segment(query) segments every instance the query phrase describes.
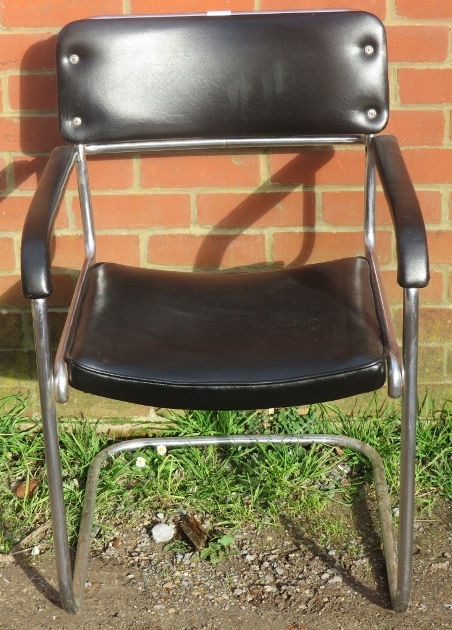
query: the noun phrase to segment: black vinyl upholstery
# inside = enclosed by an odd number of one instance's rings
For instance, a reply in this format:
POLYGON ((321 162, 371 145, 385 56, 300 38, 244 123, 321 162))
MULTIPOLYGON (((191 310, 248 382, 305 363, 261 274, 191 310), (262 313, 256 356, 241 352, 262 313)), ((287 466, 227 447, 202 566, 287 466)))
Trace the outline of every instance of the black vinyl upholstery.
POLYGON ((59 35, 57 57, 60 131, 67 142, 106 142, 152 138, 220 137, 331 134, 376 133, 384 128, 388 119, 388 89, 385 30, 379 19, 367 12, 306 12, 217 16, 174 16, 83 20, 68 24, 59 35), (368 110, 375 110, 376 116, 369 119, 368 110), (77 55, 78 63, 70 63, 73 55, 77 55), (75 118, 81 119, 78 127, 72 123, 75 118))
POLYGON ((419 288, 427 286, 429 279, 429 264, 425 226, 419 203, 396 138, 388 135, 374 138, 372 142, 372 149, 375 155, 377 166, 387 201, 391 212, 398 237, 396 241, 398 260, 398 272, 397 277, 399 285, 403 287, 419 288))
POLYGON ((74 335, 66 356, 71 384, 78 389, 107 397, 157 406, 206 409, 246 409, 270 406, 284 406, 328 400, 377 389, 384 384, 386 352, 379 328, 367 261, 362 258, 349 258, 300 268, 240 274, 188 273, 136 269, 112 263, 103 263, 93 267, 77 318, 74 335))

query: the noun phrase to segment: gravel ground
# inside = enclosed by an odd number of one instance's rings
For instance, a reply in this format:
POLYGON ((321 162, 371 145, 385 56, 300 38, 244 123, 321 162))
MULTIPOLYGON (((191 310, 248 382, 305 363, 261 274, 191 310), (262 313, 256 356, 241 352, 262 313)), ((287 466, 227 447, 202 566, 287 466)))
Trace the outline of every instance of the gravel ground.
POLYGON ((66 616, 57 603, 55 571, 50 553, 32 557, 18 553, 15 563, 0 565, 0 629, 9 630, 25 627, 31 630, 71 630, 82 628, 88 630, 147 628, 155 630, 187 630, 245 628, 249 630, 261 630, 263 626, 277 630, 324 630, 442 628, 452 628, 452 504, 444 502, 436 507, 434 514, 417 522, 414 555, 414 584, 412 601, 407 615, 395 615, 390 609, 384 565, 378 539, 366 507, 356 512, 340 543, 322 548, 306 533, 301 524, 282 517, 280 527, 249 528, 234 533, 235 541, 232 551, 218 563, 200 559, 199 554, 182 548, 166 551, 152 540, 151 529, 156 522, 170 522, 173 515, 152 515, 132 528, 117 528, 108 544, 91 561, 83 611, 76 617, 66 616), (360 528, 355 526, 361 517, 360 528))

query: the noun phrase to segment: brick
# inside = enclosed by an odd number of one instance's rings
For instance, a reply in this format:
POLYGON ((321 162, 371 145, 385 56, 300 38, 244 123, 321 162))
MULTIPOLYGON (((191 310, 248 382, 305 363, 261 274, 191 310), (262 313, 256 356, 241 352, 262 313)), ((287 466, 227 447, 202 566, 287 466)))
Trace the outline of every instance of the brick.
POLYGON ((6 312, 8 313, 0 313, 0 348, 18 348, 22 347, 24 340, 22 317, 21 313, 6 312))
POLYGON ((19 151, 32 153, 45 152, 49 152, 56 146, 63 144, 61 137, 58 130, 58 125, 56 117, 50 116, 24 116, 20 117, 0 117, 0 140, 3 150, 12 151, 19 151))
POLYGON ((258 193, 249 195, 241 194, 201 194, 197 196, 198 223, 203 226, 212 226, 228 228, 256 226, 263 227, 301 226, 312 227, 315 223, 315 194, 309 190, 302 193, 297 192, 289 193, 258 193))
POLYGON ((139 238, 135 235, 99 235, 97 238, 97 261, 114 261, 122 264, 140 266, 140 259, 139 238))
MULTIPOLYGON (((448 377, 452 376, 452 349, 449 348, 446 354, 446 369, 448 377)), ((447 398, 449 398, 450 394, 450 389, 447 393, 447 398)))
MULTIPOLYGON (((21 307, 30 308, 30 300, 24 297, 22 293, 21 279, 19 275, 4 275, 0 277, 0 307, 21 307)), ((75 279, 69 274, 53 273, 52 280, 53 292, 48 300, 49 305, 53 307, 67 307, 70 303, 73 293, 75 285, 75 279)))
POLYGON ((9 78, 8 86, 9 88, 9 101, 10 107, 14 110, 30 111, 49 110, 57 110, 56 76, 53 74, 45 74, 41 75, 14 75, 9 78))
POLYGON ((452 150, 448 149, 438 148, 432 149, 426 148, 424 149, 405 149, 403 153, 404 158, 411 177, 414 184, 449 184, 451 180, 452 164, 452 150))
POLYGON ((13 239, 9 237, 0 237, 0 270, 5 271, 12 271, 16 268, 16 263, 14 247, 13 239))
POLYGON ((292 9, 329 9, 340 8, 366 10, 377 15, 380 19, 384 19, 386 12, 386 4, 385 0, 367 0, 364 7, 362 1, 358 0, 293 0, 289 3, 285 0, 262 0, 261 5, 262 10, 287 10, 288 6, 292 9))
MULTIPOLYGON (((427 287, 420 289, 419 297, 422 305, 431 304, 441 304, 443 300, 444 281, 444 277, 442 272, 430 270, 430 281, 427 287)), ((391 304, 402 304, 403 300, 403 290, 397 283, 397 270, 382 270, 383 282, 388 299, 391 304)))
POLYGON ((452 69, 447 68, 439 69, 425 68, 427 69, 401 68, 398 71, 399 93, 401 102, 405 104, 441 104, 452 103, 452 69))
POLYGON ((452 264, 452 231, 446 230, 431 231, 433 230, 427 232, 427 236, 429 252, 430 263, 435 264, 452 264))
POLYGON ((13 158, 13 164, 14 180, 16 189, 22 191, 35 191, 48 160, 47 156, 42 156, 31 157, 22 155, 19 157, 13 158))
POLYGON ((96 0, 95 4, 90 0, 46 0, 46 2, 30 2, 26 0, 4 0, 2 11, 2 26, 7 27, 17 27, 21 28, 30 27, 59 27, 71 21, 96 15, 123 14, 123 0, 96 0))
MULTIPOLYGON (((190 195, 132 194, 134 195, 93 195, 93 208, 95 219, 96 229, 123 228, 174 227, 189 227, 191 220, 190 195)), ((81 228, 80 214, 78 210, 78 201, 74 199, 76 222, 81 228)))
POLYGON ((57 312, 49 311, 48 315, 49 323, 49 332, 51 347, 55 350, 57 349, 60 341, 66 319, 67 315, 66 313, 57 312))
MULTIPOLYGON (((338 191, 333 192, 327 191, 322 194, 322 217, 323 221, 335 226, 363 226, 364 222, 364 193, 361 191, 338 191)), ((391 219, 383 193, 377 191, 377 225, 392 225, 391 219)))
POLYGON ((440 346, 419 346, 418 371, 418 375, 419 381, 436 384, 437 379, 441 379, 444 378, 444 349, 440 346))
POLYGON ((434 307, 436 308, 421 308, 420 313, 420 327, 419 338, 422 343, 440 343, 438 344, 452 343, 452 309, 434 307))
MULTIPOLYGON (((135 235, 98 235, 96 240, 97 246, 97 253, 96 257, 99 262, 104 261, 113 261, 123 264, 136 265, 140 265, 139 242, 139 238, 135 235)), ((84 252, 83 237, 78 235, 70 236, 60 235, 54 239, 54 256, 52 262, 53 267, 61 267, 65 269, 80 269, 84 259, 84 252)))
POLYGON ((159 265, 201 267, 215 268, 262 264, 266 262, 265 249, 265 243, 263 235, 214 235, 198 236, 191 234, 150 235, 148 245, 148 261, 153 264, 159 265))
POLYGON ((0 191, 5 189, 7 188, 6 167, 6 161, 0 158, 0 191))
POLYGON ((67 236, 60 235, 52 238, 52 263, 53 267, 59 267, 65 269, 80 269, 83 263, 84 257, 84 250, 83 237, 79 235, 67 236))
POLYGON ((391 134, 396 136, 401 146, 418 146, 439 145, 444 142, 445 132, 445 116, 443 111, 403 110, 398 110, 392 109, 390 113, 388 125, 383 133, 387 134, 391 134))
POLYGON ((437 191, 416 191, 417 196, 420 204, 425 223, 428 224, 437 224, 441 222, 441 208, 442 200, 441 193, 437 191))
MULTIPOLYGON (((278 233, 274 235, 274 262, 285 264, 302 264, 319 262, 339 258, 363 254, 363 236, 361 232, 307 233, 278 233)), ((380 233, 378 237, 378 247, 379 259, 382 264, 389 263, 391 255, 390 238, 390 233, 380 233)))
POLYGON ((21 279, 19 275, 0 275, 0 307, 23 307, 30 308, 30 300, 26 299, 22 294, 21 279))
POLYGON ((191 155, 189 156, 159 156, 142 158, 142 183, 143 187, 166 188, 252 186, 259 185, 260 173, 259 155, 191 155))
POLYGON ((0 363, 1 367, 0 374, 0 388, 8 388, 15 387, 19 388, 17 393, 24 391, 24 386, 34 386, 37 378, 36 373, 36 356, 34 352, 14 349, 7 349, 0 352, 0 363))
MULTIPOLYGON (((155 0, 152 4, 152 13, 160 14, 161 13, 194 13, 220 10, 243 11, 254 11, 254 0, 173 0, 169 3, 168 0, 155 0)), ((131 0, 131 12, 135 14, 145 13, 149 13, 151 8, 148 0, 131 0)))
POLYGON ((445 61, 448 56, 448 26, 411 25, 398 26, 386 26, 389 62, 418 62, 422 63, 440 61, 445 61))
MULTIPOLYGON (((32 198, 27 196, 8 196, 3 198, 0 197, 0 220, 3 231, 12 231, 14 230, 21 231, 32 198)), ((68 227, 68 220, 65 212, 61 210, 57 218, 55 227, 60 229, 68 227)))
POLYGON ((396 10, 398 16, 420 19, 446 19, 452 17, 452 0, 431 0, 428 2, 420 2, 412 0, 396 0, 396 10))
POLYGON ((364 181, 364 151, 323 149, 304 151, 298 154, 270 154, 271 178, 272 182, 287 185, 362 185, 364 181))
POLYGON ((2 32, 0 35, 0 48, 2 51, 2 58, 0 62, 0 70, 14 70, 31 71, 47 69, 51 69, 55 67, 56 46, 56 36, 47 32, 43 33, 8 33, 2 32))
MULTIPOLYGON (((132 187, 134 182, 133 169, 133 161, 130 157, 112 156, 96 157, 88 159, 88 173, 90 185, 93 190, 115 190, 126 189, 132 187)), ((77 182, 75 168, 69 180, 68 187, 71 190, 77 190, 77 182)))

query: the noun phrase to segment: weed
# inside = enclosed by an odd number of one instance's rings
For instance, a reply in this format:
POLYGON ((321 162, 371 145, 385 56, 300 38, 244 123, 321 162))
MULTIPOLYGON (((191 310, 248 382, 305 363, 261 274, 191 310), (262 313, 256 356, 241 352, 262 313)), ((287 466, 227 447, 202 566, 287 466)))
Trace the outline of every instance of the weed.
POLYGON ((216 564, 223 561, 232 554, 232 547, 235 542, 235 538, 232 536, 227 534, 212 538, 209 542, 208 546, 203 549, 200 553, 200 559, 208 559, 211 564, 216 564))
MULTIPOLYGON (((136 466, 137 453, 124 453, 108 460, 101 473, 97 501, 95 530, 101 541, 118 525, 154 511, 169 510, 193 512, 209 515, 210 520, 231 530, 245 523, 279 523, 281 513, 321 527, 326 538, 337 538, 346 526, 330 517, 327 507, 334 501, 344 501, 348 507, 359 497, 360 490, 372 476, 368 463, 359 453, 324 446, 256 445, 230 447, 172 448, 162 455, 151 449, 143 453, 146 466, 136 466)), ((208 435, 256 433, 334 433, 348 435, 368 443, 379 451, 385 464, 392 501, 397 506, 400 438, 400 412, 396 404, 379 405, 376 398, 365 407, 346 412, 331 404, 277 410, 270 415, 262 411, 240 412, 187 411, 182 414, 170 413, 171 426, 164 431, 173 435, 208 435)), ((25 417, 26 401, 15 396, 0 401, 0 475, 3 482, 0 487, 0 553, 7 553, 16 542, 50 519, 42 433, 40 423, 25 417), (38 485, 33 495, 20 498, 12 492, 15 483, 35 479, 38 485)), ((438 408, 427 397, 421 405, 417 444, 416 489, 420 507, 430 508, 438 494, 452 500, 452 408, 449 402, 438 408)), ((93 456, 108 443, 108 437, 98 432, 94 424, 77 419, 61 422, 60 435, 64 493, 67 507, 70 538, 74 543, 78 529, 87 471, 93 456)), ((210 542, 203 554, 214 562, 232 549, 229 539, 221 536, 210 542)))

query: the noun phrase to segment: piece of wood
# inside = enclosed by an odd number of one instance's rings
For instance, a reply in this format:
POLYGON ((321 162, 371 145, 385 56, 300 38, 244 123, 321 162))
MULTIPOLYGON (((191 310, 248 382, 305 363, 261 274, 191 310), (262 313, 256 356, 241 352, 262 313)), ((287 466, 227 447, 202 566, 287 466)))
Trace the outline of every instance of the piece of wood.
POLYGON ((37 538, 41 536, 49 529, 51 525, 51 521, 47 521, 41 525, 35 530, 23 538, 22 540, 15 544, 10 553, 12 554, 19 553, 24 551, 24 545, 37 538))
POLYGON ((186 538, 193 544, 197 551, 200 551, 205 548, 206 543, 209 537, 208 533, 195 517, 187 515, 182 515, 178 525, 186 538))

